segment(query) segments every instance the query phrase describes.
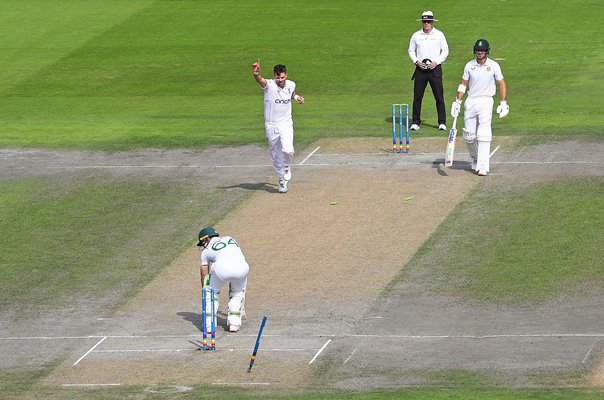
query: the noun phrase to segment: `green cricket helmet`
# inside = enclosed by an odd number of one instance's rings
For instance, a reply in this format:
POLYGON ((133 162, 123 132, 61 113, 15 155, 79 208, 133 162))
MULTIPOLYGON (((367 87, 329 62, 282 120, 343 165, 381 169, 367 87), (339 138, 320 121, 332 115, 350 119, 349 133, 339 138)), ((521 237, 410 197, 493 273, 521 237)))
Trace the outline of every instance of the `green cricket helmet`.
POLYGON ((475 43, 474 47, 473 49, 475 54, 478 51, 486 51, 487 54, 489 54, 490 50, 490 46, 488 41, 484 39, 478 39, 475 43))
POLYGON ((206 227, 201 230, 198 235, 198 241, 199 239, 197 246, 203 246, 203 241, 204 243, 205 239, 219 236, 218 232, 212 227, 206 227))

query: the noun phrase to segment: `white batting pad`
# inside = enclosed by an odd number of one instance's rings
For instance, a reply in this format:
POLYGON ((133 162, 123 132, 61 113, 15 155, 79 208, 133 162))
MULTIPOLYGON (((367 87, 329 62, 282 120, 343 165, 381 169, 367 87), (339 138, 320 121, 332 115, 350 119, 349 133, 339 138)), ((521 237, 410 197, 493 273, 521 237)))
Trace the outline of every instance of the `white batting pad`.
POLYGON ((478 149, 477 166, 477 170, 489 172, 490 158, 490 147, 491 141, 478 141, 478 149))

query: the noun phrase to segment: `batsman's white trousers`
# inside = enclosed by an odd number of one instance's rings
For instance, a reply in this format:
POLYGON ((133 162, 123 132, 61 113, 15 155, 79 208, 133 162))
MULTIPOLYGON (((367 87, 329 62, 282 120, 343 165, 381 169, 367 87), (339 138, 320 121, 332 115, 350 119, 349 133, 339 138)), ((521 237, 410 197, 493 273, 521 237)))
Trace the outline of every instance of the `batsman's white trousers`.
POLYGON ((477 142, 477 146, 473 141, 466 140, 470 154, 477 152, 477 170, 489 171, 490 157, 490 143, 492 139, 492 132, 491 125, 494 101, 492 97, 488 96, 481 96, 477 97, 468 97, 465 103, 464 110, 464 130, 474 134, 477 142))
POLYGON ((269 123, 265 123, 265 131, 274 169, 280 180, 284 179, 285 167, 290 165, 292 159, 294 154, 294 149, 293 142, 294 138, 293 123, 289 121, 278 123, 277 124, 269 123))
POLYGON ((246 263, 224 263, 222 264, 216 263, 212 265, 211 278, 208 286, 214 289, 217 297, 225 284, 230 284, 230 299, 228 305, 228 323, 240 326, 241 322, 240 313, 245 300, 245 294, 247 283, 247 278, 249 271, 249 265, 246 263))

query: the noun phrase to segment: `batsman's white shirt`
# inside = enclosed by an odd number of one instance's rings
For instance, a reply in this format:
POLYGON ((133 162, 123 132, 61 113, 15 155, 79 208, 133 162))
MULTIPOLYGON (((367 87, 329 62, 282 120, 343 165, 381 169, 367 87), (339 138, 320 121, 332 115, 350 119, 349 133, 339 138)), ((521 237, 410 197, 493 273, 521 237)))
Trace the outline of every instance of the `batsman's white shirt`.
POLYGON ((461 79, 468 80, 469 84, 468 98, 486 96, 493 97, 496 93, 496 81, 504 79, 501 68, 497 62, 487 58, 486 62, 481 66, 474 58, 466 64, 461 79))
POLYGON ((286 79, 283 89, 276 83, 274 79, 269 79, 266 86, 263 88, 264 92, 264 112, 265 124, 286 124, 293 125, 292 116, 292 109, 291 105, 292 99, 292 94, 295 92, 296 86, 295 82, 286 79))
POLYGON ((221 237, 212 237, 208 246, 201 252, 201 265, 211 265, 211 274, 223 281, 228 281, 235 279, 246 277, 249 271, 249 266, 237 242, 231 236, 223 236, 221 237))

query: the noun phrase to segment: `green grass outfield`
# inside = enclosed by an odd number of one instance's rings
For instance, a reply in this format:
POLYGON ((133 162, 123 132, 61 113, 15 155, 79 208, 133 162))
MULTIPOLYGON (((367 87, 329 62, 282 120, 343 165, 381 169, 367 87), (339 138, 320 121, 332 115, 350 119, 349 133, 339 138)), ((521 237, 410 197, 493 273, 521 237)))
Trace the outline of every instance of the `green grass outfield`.
MULTIPOLYGON (((97 149, 126 149, 136 147, 201 147, 214 144, 233 145, 263 141, 262 95, 250 72, 250 64, 260 56, 264 74, 271 77, 273 64, 285 63, 307 102, 303 107, 294 106, 298 143, 305 143, 322 136, 388 136, 390 103, 412 101, 412 66, 406 52, 411 34, 420 27, 416 20, 427 5, 407 5, 398 1, 284 1, 277 4, 267 1, 156 1, 134 0, 112 1, 75 0, 65 1, 2 1, 0 25, 3 53, 0 63, 0 108, 2 112, 0 146, 30 146, 97 149)), ((436 3, 437 27, 446 33, 451 51, 444 69, 447 102, 452 101, 465 63, 472 58, 474 40, 485 37, 492 45, 492 57, 500 60, 509 90, 510 116, 494 123, 494 134, 600 135, 604 120, 601 112, 603 87, 604 33, 601 21, 604 16, 600 1, 548 0, 541 2, 486 0, 473 6, 455 0, 436 3)), ((423 116, 427 124, 436 124, 435 107, 428 88, 423 116)), ((427 127, 414 135, 433 136, 438 131, 427 127)))
MULTIPOLYGON (((119 150, 154 147, 165 148, 263 143, 262 95, 250 72, 250 64, 260 56, 265 76, 270 76, 273 63, 285 63, 308 104, 294 107, 297 145, 303 146, 320 137, 383 136, 388 143, 390 103, 412 100, 411 64, 405 51, 411 34, 420 27, 416 20, 424 9, 432 8, 449 42, 452 53, 444 66, 446 99, 452 100, 465 62, 471 58, 473 42, 480 37, 490 40, 493 58, 499 58, 507 81, 511 114, 503 120, 494 119, 494 134, 553 140, 580 138, 602 140, 603 66, 604 54, 601 1, 556 0, 539 2, 486 0, 475 4, 444 0, 434 5, 410 4, 398 1, 198 1, 102 0, 37 1, 0 0, 0 46, 0 147, 34 147, 64 149, 119 150)), ((69 296, 85 292, 94 297, 121 281, 121 300, 141 287, 192 241, 188 234, 195 231, 193 216, 208 214, 203 204, 221 196, 221 192, 201 195, 177 183, 106 181, 100 178, 80 181, 34 179, 0 182, 1 274, 0 308, 35 313, 39 304, 59 305, 69 296), (66 264, 71 268, 62 274, 52 273, 66 264), (191 198, 199 200, 196 207, 186 206, 191 198), (84 252, 89 255, 87 264, 78 259, 84 252), (58 251, 39 251, 42 246, 58 251), (140 249, 140 238, 148 240, 140 249)), ((448 261, 466 276, 474 277, 468 295, 485 301, 535 303, 603 281, 602 258, 602 181, 562 180, 547 186, 508 192, 496 199, 480 188, 467 199, 420 250, 413 262, 422 263, 436 253, 435 244, 463 219, 468 236, 483 217, 506 227, 503 239, 484 244, 492 259, 484 270, 461 269, 469 255, 462 252, 463 236, 448 244, 454 252, 448 261), (513 274, 497 274, 502 259, 513 255, 517 269, 513 274), (539 205, 562 215, 545 234, 539 227, 552 225, 548 215, 539 211, 539 205), (533 239, 519 254, 515 245, 518 237, 533 239), (545 274, 531 274, 544 265, 555 265, 545 274), (488 208, 468 219, 478 203, 488 208), (572 244, 568 238, 585 238, 572 244)), ((50 388, 39 383, 53 366, 34 371, 0 371, 0 392, 6 399, 61 398, 115 399, 128 398, 216 398, 267 397, 256 392, 200 387, 186 393, 146 393, 142 387, 90 390, 50 388)), ((351 396, 325 395, 317 398, 352 399, 601 399, 603 394, 582 388, 522 389, 492 388, 451 378, 448 385, 351 396)), ((429 88, 424 103, 425 126, 415 136, 445 135, 429 127, 437 119, 429 88)), ((455 292, 456 285, 439 287, 455 292)))

